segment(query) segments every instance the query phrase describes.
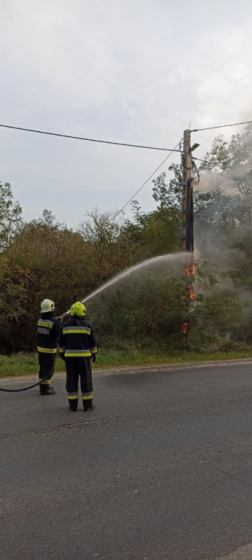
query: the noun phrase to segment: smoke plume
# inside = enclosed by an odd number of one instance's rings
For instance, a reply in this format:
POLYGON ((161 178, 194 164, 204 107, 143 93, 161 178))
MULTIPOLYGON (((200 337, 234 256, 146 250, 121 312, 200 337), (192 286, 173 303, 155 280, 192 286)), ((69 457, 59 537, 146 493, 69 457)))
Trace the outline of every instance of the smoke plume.
POLYGON ((209 192, 220 191, 224 196, 229 197, 233 197, 239 195, 239 191, 238 191, 235 183, 232 177, 229 177, 225 175, 221 175, 217 173, 211 172, 213 173, 201 173, 199 181, 194 181, 193 185, 196 191, 200 193, 205 194, 209 192))

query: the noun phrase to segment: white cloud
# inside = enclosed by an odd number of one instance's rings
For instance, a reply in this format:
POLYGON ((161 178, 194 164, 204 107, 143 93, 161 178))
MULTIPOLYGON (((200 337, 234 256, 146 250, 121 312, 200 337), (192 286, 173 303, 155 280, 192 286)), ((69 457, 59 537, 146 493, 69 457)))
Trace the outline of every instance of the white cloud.
POLYGON ((243 109, 249 111, 251 102, 252 76, 250 71, 251 63, 252 41, 252 21, 246 22, 241 26, 229 26, 221 32, 210 32, 205 34, 200 54, 196 56, 196 82, 195 86, 199 103, 197 113, 197 117, 202 124, 211 125, 228 122, 234 122, 242 118, 243 109))

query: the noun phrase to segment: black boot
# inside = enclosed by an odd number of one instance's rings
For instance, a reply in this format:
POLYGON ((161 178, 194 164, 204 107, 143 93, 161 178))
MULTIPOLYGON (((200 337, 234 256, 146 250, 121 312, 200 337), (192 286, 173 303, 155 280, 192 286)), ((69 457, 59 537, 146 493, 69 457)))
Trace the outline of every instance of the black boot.
POLYGON ((48 389, 44 390, 45 389, 40 389, 40 394, 43 395, 54 395, 55 393, 55 389, 54 391, 53 387, 49 387, 48 389))
POLYGON ((91 411, 95 409, 95 407, 93 403, 93 399, 90 400, 85 402, 84 400, 83 402, 84 412, 91 411))
POLYGON ((74 400, 69 400, 69 407, 71 411, 77 411, 78 403, 78 399, 72 399, 74 400))

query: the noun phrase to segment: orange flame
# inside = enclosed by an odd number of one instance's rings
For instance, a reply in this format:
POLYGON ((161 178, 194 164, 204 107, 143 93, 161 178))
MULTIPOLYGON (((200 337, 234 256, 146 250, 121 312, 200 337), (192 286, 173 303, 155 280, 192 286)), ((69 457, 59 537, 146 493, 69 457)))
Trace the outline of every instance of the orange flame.
MULTIPOLYGON (((186 269, 186 276, 189 277, 195 274, 195 267, 193 263, 188 263, 188 267, 186 269)), ((189 287, 189 291, 190 299, 192 300, 194 299, 194 295, 192 287, 189 287)))
POLYGON ((188 322, 184 322, 186 323, 183 323, 183 331, 182 331, 185 336, 187 333, 188 326, 188 322))

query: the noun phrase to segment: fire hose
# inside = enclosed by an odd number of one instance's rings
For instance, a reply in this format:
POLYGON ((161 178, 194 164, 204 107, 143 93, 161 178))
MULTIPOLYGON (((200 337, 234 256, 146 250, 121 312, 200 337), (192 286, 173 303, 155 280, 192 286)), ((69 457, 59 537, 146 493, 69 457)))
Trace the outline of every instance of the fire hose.
POLYGON ((27 387, 16 389, 9 389, 1 388, 0 386, 0 391, 3 392, 21 392, 29 390, 39 385, 45 381, 50 377, 52 373, 54 368, 54 363, 50 371, 49 372, 45 377, 34 384, 27 387))

